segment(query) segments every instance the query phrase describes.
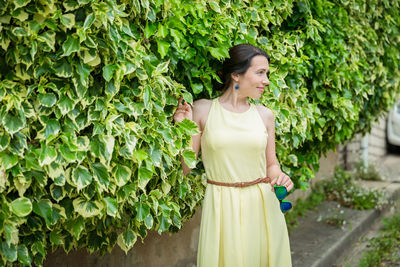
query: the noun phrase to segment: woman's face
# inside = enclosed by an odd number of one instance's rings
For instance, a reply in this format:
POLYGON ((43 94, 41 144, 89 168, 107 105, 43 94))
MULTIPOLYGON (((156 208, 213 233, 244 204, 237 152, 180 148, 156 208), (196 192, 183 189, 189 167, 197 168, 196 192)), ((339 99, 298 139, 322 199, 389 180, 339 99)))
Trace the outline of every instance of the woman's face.
POLYGON ((269 80, 267 74, 269 71, 269 66, 267 58, 260 55, 258 55, 252 58, 250 66, 245 73, 238 75, 237 83, 239 84, 239 90, 241 95, 245 95, 251 98, 255 99, 259 99, 264 91, 266 85, 269 85, 269 80))

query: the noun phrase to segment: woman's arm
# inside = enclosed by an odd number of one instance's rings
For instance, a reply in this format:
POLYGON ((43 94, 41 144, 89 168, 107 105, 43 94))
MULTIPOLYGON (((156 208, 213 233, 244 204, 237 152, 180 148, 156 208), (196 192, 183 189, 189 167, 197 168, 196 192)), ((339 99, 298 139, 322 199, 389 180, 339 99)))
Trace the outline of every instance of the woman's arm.
POLYGON ((287 190, 290 191, 294 185, 289 176, 282 172, 279 166, 278 161, 276 156, 275 129, 275 121, 273 112, 269 109, 263 106, 259 106, 259 109, 261 112, 263 120, 267 129, 268 136, 267 143, 266 151, 267 171, 267 175, 271 180, 271 185, 282 185, 286 186, 287 190))
MULTIPOLYGON (((200 150, 201 144, 201 130, 202 132, 201 123, 201 102, 202 101, 198 100, 193 103, 193 107, 191 108, 189 104, 185 103, 183 104, 188 106, 184 107, 191 112, 192 116, 192 118, 189 117, 191 116, 185 117, 189 119, 190 119, 196 123, 200 132, 200 133, 191 136, 192 149, 195 153, 195 157, 197 158, 200 150)), ((191 167, 190 169, 184 161, 182 156, 180 160, 182 164, 183 174, 186 175, 193 169, 191 167)), ((176 114, 179 111, 177 110, 176 114)))

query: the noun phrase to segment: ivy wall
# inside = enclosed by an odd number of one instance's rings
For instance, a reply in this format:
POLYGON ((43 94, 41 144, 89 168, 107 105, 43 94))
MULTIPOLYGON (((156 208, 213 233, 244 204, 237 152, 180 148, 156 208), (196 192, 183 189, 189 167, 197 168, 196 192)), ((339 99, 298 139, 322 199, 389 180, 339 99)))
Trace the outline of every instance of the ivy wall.
POLYGON ((195 124, 187 120, 172 126, 172 116, 181 95, 190 103, 195 99, 216 97, 219 93, 212 89, 218 79, 216 73, 231 46, 241 43, 251 43, 264 49, 271 56, 270 71, 270 85, 260 102, 274 111, 276 117, 277 155, 283 170, 293 178, 298 188, 306 188, 318 167, 318 161, 321 155, 360 132, 368 132, 372 123, 390 107, 399 93, 400 21, 399 0, 346 0, 258 1, 110 0, 106 1, 88 0, 8 0, 0 2, 0 252, 0 267, 12 262, 41 265, 48 250, 61 246, 67 251, 82 247, 103 253, 117 244, 126 251, 151 228, 158 231, 177 231, 199 205, 204 191, 201 163, 197 162, 192 151, 181 152, 189 145, 190 136, 197 132, 195 124), (183 178, 180 163, 180 154, 189 165, 199 167, 183 178))

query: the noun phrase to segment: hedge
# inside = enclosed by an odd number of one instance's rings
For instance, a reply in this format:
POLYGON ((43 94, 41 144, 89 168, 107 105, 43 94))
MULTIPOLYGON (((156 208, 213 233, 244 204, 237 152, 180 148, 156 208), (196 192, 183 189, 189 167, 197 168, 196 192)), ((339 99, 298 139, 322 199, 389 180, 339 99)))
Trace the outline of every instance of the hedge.
POLYGON ((302 1, 191 1, 59 0, 9 0, 0 2, 0 191, 2 202, 0 212, 0 266, 18 262, 22 265, 42 265, 48 251, 61 246, 66 251, 83 247, 92 252, 106 253, 117 244, 127 252, 139 238, 144 239, 150 228, 159 232, 178 231, 199 205, 204 193, 203 167, 190 150, 182 151, 190 145, 190 136, 198 131, 196 125, 188 119, 173 126, 172 117, 180 96, 190 103, 199 98, 215 98, 219 93, 212 88, 219 79, 216 73, 232 44, 250 43, 265 49, 270 56, 270 86, 259 102, 273 110, 276 117, 277 153, 282 169, 292 177, 298 188, 305 189, 317 170, 320 156, 361 132, 369 131, 372 123, 389 109, 399 95, 400 20, 399 1, 324 0, 302 1), (190 166, 197 166, 189 176, 183 176, 180 161, 181 154, 190 166))

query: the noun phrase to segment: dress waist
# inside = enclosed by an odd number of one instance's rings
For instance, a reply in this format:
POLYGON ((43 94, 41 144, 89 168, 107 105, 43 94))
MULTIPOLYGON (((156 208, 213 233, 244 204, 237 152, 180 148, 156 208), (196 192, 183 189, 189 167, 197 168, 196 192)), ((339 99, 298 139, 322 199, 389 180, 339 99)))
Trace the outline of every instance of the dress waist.
POLYGON ((221 186, 234 187, 245 187, 253 185, 260 183, 270 183, 271 181, 271 179, 267 177, 263 177, 265 178, 259 178, 255 180, 247 182, 237 182, 233 183, 219 182, 207 179, 207 183, 221 186))

